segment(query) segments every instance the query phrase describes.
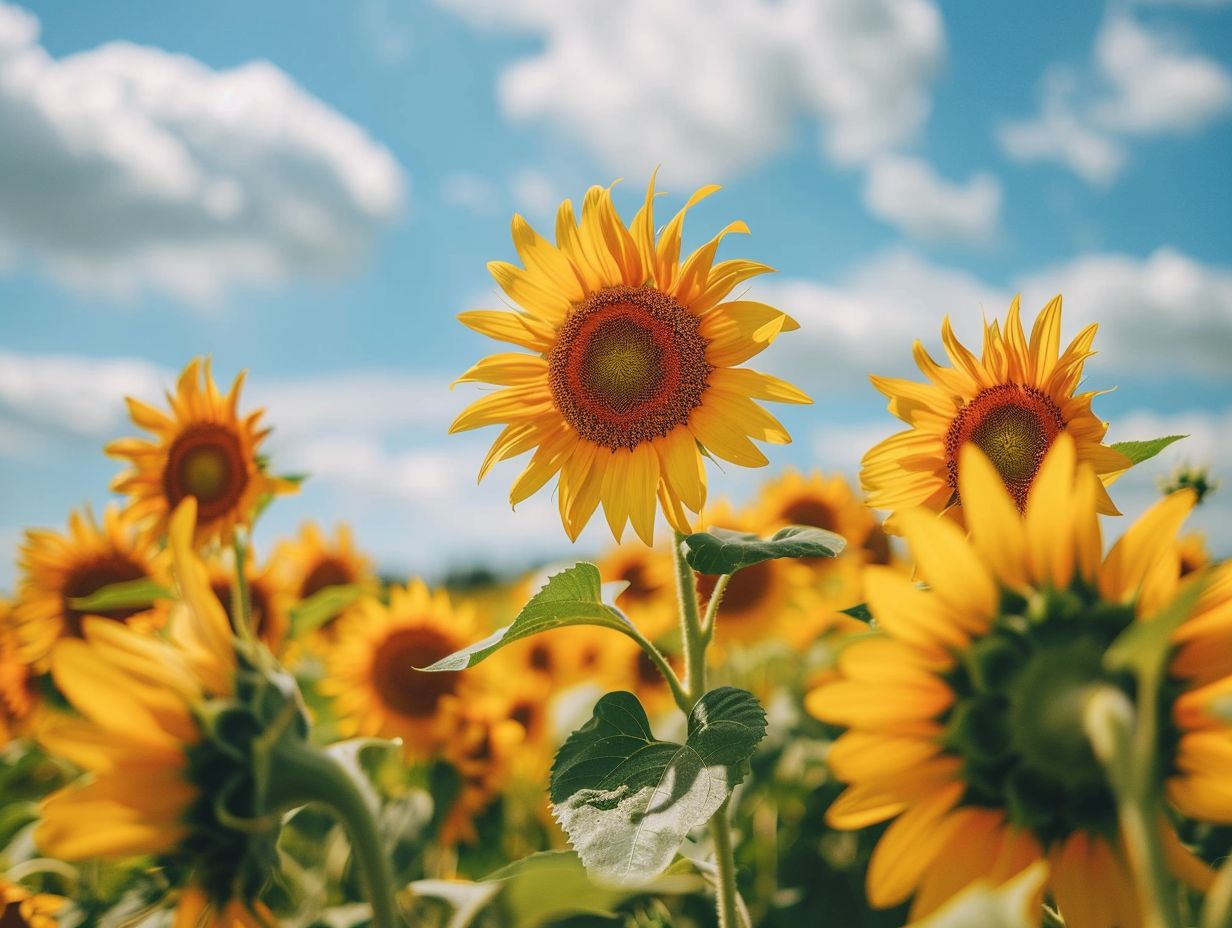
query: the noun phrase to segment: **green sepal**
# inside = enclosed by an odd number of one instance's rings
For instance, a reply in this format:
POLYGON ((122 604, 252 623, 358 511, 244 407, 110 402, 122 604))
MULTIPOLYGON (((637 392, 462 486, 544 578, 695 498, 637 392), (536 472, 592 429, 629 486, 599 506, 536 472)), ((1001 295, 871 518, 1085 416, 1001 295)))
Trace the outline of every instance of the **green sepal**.
POLYGON ((1177 441, 1189 437, 1186 435, 1171 435, 1148 440, 1116 442, 1111 445, 1112 449, 1126 456, 1134 466, 1152 458, 1177 441))

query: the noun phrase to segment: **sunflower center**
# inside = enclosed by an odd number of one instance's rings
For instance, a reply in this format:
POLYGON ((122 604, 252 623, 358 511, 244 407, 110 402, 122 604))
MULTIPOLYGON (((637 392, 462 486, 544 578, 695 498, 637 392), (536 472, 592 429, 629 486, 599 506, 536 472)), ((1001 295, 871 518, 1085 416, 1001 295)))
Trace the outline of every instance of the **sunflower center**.
POLYGON ((831 506, 821 500, 813 498, 802 498, 794 501, 783 509, 782 514, 783 521, 788 524, 809 526, 829 530, 833 530, 837 528, 836 514, 831 506))
POLYGON ((1044 392, 1034 387, 1015 384, 1002 384, 982 391, 962 408, 950 426, 946 438, 947 465, 950 487, 958 494, 958 456, 963 445, 971 441, 988 456, 1021 511, 1025 510, 1030 488, 1046 453, 1059 432, 1066 427, 1060 409, 1044 392))
MULTIPOLYGON (((748 566, 734 573, 728 583, 720 605, 723 617, 730 619, 756 614, 768 599, 774 587, 775 571, 772 561, 767 560, 748 566)), ((696 574, 698 594, 703 605, 707 604, 714 589, 719 576, 710 574, 696 574)))
MULTIPOLYGON (((253 628, 252 632, 258 639, 264 639, 272 616, 270 591, 264 582, 250 580, 248 585, 249 601, 249 611, 253 628)), ((212 591, 223 607, 232 629, 238 633, 238 626, 233 607, 234 591, 231 581, 223 580, 211 585, 212 591)))
MULTIPOLYGON (((1135 620, 1133 606, 1101 601, 1098 592, 1079 584, 1068 590, 1040 592, 1028 600, 1011 593, 1003 594, 1002 612, 989 632, 960 655, 960 662, 944 676, 957 699, 943 718, 945 746, 963 759, 964 805, 1004 809, 1015 827, 1031 829, 1045 847, 1079 830, 1101 832, 1116 828, 1116 803, 1103 769, 1092 752, 1083 724, 1086 697, 1096 686, 1115 686, 1132 699, 1136 690, 1131 675, 1106 671, 1101 659, 1113 641, 1135 620)), ((1161 728, 1159 756, 1169 763, 1174 754, 1178 735, 1167 722, 1177 686, 1169 680, 1162 689, 1160 709, 1161 728)))
POLYGON ((99 616, 118 621, 123 621, 146 610, 147 606, 116 608, 108 610, 77 610, 70 605, 71 600, 90 596, 109 585, 146 578, 149 574, 138 564, 118 553, 79 566, 69 574, 62 591, 64 615, 65 635, 82 638, 83 618, 87 615, 99 616))
POLYGON ((299 593, 300 599, 306 599, 323 589, 333 586, 345 585, 354 583, 356 579, 350 567, 340 559, 326 556, 320 559, 307 575, 301 585, 299 593))
POLYGON ((373 660, 372 671, 373 684, 382 703, 393 712, 415 718, 429 718, 434 714, 441 699, 457 690, 460 672, 426 672, 414 669, 431 664, 456 650, 456 643, 444 634, 429 628, 409 628, 393 631, 380 645, 373 660))
POLYGON ((627 586, 616 599, 617 604, 626 607, 636 606, 651 600, 658 591, 657 585, 653 583, 646 565, 640 562, 634 562, 627 566, 616 579, 626 582, 627 586))
POLYGON ((174 440, 168 452, 168 460, 163 476, 165 494, 172 508, 188 496, 196 497, 199 509, 199 520, 207 521, 225 514, 237 505, 248 483, 248 475, 240 439, 231 429, 211 422, 187 429, 174 440))
POLYGON ((870 555, 869 564, 886 565, 891 564, 892 556, 892 550, 888 535, 880 525, 874 525, 861 547, 870 555))
POLYGON ((29 924, 20 911, 20 902, 16 901, 7 903, 0 899, 0 928, 29 928, 29 924))
POLYGON ((668 296, 655 289, 618 286, 598 291, 576 306, 565 321, 549 356, 549 383, 554 401, 565 420, 584 438, 610 449, 631 448, 665 435, 688 421, 691 412, 701 403, 711 368, 705 358, 706 339, 700 334, 700 319, 668 296))

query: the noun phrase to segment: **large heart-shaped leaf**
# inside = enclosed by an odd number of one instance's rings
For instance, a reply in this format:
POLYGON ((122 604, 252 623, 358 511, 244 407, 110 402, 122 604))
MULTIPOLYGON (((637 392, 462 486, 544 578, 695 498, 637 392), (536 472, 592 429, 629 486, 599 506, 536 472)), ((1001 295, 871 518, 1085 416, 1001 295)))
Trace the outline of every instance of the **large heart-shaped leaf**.
POLYGON ((719 528, 714 528, 687 536, 684 540, 686 561, 695 571, 707 574, 731 574, 741 569, 766 560, 778 558, 835 557, 846 547, 846 541, 839 535, 819 528, 802 526, 788 526, 778 531, 770 539, 762 539, 754 534, 719 528))
POLYGON ((592 719, 568 739, 558 753, 552 770, 550 795, 554 812, 588 871, 596 878, 622 885, 644 881, 664 871, 688 833, 706 824, 743 778, 746 762, 766 733, 766 713, 750 692, 727 686, 703 695, 690 714, 685 745, 654 739, 645 710, 631 692, 607 693, 595 706, 592 719))
POLYGON ((472 667, 502 647, 535 634, 570 625, 591 625, 610 628, 636 638, 632 625, 616 608, 603 603, 603 588, 598 568, 593 564, 582 562, 551 577, 545 586, 530 600, 511 624, 498 630, 484 639, 445 657, 422 669, 428 671, 457 671, 472 667))
POLYGON ((1117 451, 1129 458, 1131 465, 1136 465, 1156 456, 1170 445, 1189 436, 1183 435, 1172 435, 1149 440, 1117 442, 1111 445, 1112 449, 1117 451))

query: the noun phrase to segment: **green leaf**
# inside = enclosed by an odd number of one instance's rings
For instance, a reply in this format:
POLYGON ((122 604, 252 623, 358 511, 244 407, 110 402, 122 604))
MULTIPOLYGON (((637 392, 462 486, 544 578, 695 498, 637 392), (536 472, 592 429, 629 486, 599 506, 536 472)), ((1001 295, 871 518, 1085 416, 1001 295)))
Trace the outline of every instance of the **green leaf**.
POLYGON ((1154 457, 1170 445, 1189 436, 1185 435, 1172 435, 1149 440, 1116 442, 1111 445, 1112 449, 1117 451, 1129 458, 1131 465, 1136 465, 1154 457))
POLYGON ((530 636, 566 626, 585 625, 606 627, 635 638, 633 627, 619 611, 603 602, 603 586, 598 568, 594 564, 581 562, 550 578, 543 588, 530 600, 511 624, 498 630, 486 638, 441 659, 422 670, 429 671, 458 671, 474 666, 504 646, 530 636))
POLYGON ((537 928, 550 924, 554 925, 571 916, 589 915, 601 918, 614 918, 620 905, 634 896, 694 893, 703 890, 704 882, 696 873, 666 873, 642 884, 621 887, 601 886, 591 880, 577 855, 571 851, 549 851, 533 854, 506 866, 486 878, 485 884, 503 885, 501 899, 509 923, 524 928, 537 928))
POLYGON ((686 561, 694 570, 707 574, 729 574, 766 560, 778 558, 835 557, 847 546, 845 540, 835 533, 814 527, 788 526, 778 531, 769 539, 762 539, 753 534, 720 528, 714 528, 687 536, 684 540, 686 561))
POLYGON ((299 636, 317 630, 335 618, 345 609, 360 599, 366 593, 363 587, 351 584, 343 584, 322 588, 292 608, 290 618, 294 636, 299 636))
POLYGON ((766 732, 765 712, 752 694, 733 687, 721 687, 702 696, 689 715, 685 745, 654 739, 645 711, 634 695, 627 692, 607 693, 595 706, 592 719, 569 737, 556 756, 551 775, 550 797, 555 814, 591 876, 619 885, 642 882, 663 872, 690 831, 705 825, 744 777, 747 761, 766 732))
POLYGON ((122 610, 136 609, 152 606, 157 600, 171 598, 173 593, 148 576, 138 579, 111 584, 104 586, 87 596, 70 598, 69 606, 76 611, 88 613, 104 613, 122 610))
POLYGON ((839 611, 862 622, 869 623, 873 622, 873 617, 868 605, 868 603, 862 603, 839 611))

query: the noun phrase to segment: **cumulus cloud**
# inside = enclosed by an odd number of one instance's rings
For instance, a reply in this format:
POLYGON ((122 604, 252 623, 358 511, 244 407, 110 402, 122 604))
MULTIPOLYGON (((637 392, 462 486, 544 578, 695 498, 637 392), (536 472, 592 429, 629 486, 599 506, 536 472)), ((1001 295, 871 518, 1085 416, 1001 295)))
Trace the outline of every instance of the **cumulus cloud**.
POLYGON ((776 344, 772 357, 780 370, 786 367, 807 391, 862 390, 867 371, 896 376, 917 376, 909 349, 916 338, 940 352, 940 318, 949 313, 961 338, 978 346, 981 320, 1003 315, 1014 293, 1021 293, 1026 321, 1056 293, 1064 294, 1066 333, 1074 333, 1089 322, 1100 322, 1097 367, 1109 376, 1169 378, 1183 375, 1214 382, 1227 376, 1227 359, 1232 356, 1232 269, 1204 264, 1169 247, 1142 258, 1119 254, 1089 254, 1026 274, 1006 286, 993 285, 967 272, 932 263, 902 248, 884 252, 858 265, 832 285, 792 278, 758 285, 750 294, 781 307, 799 319, 802 329, 776 344))
POLYGON ((919 159, 887 154, 874 160, 867 174, 863 194, 865 205, 873 214, 897 227, 911 237, 927 241, 986 242, 997 233, 1002 195, 1001 184, 988 173, 976 173, 964 183, 953 183, 940 177, 929 164, 919 159))
POLYGON ((269 285, 300 275, 339 274, 363 256, 374 235, 398 212, 406 182, 393 156, 352 122, 314 98, 268 61, 217 71, 189 57, 120 41, 58 59, 40 45, 38 19, 20 8, 0 3, 0 125, 5 126, 5 143, 0 148, 0 253, 32 259, 58 280, 77 288, 128 298, 150 288, 196 303, 216 301, 233 285, 269 285))
POLYGON ((720 180, 769 158, 789 144, 796 125, 804 118, 817 125, 825 155, 841 164, 858 163, 911 137, 929 115, 931 83, 945 54, 941 17, 932 0, 633 0, 623 3, 589 0, 563 4, 539 0, 437 0, 479 25, 535 33, 543 40, 542 51, 517 61, 500 76, 499 97, 504 112, 513 120, 548 124, 593 150, 614 172, 639 176, 661 163, 665 180, 681 183, 720 180))
POLYGON ((1020 162, 1049 161, 1061 164, 1091 183, 1108 185, 1117 177, 1127 160, 1126 138, 1193 134, 1232 111, 1232 73, 1220 62, 1188 48, 1179 37, 1148 28, 1126 12, 1113 12, 1105 19, 1095 40, 1091 63, 1082 74, 1070 68, 1054 67, 1044 76, 1039 113, 1035 117, 1004 123, 997 132, 1001 146, 1010 157, 1020 162))

